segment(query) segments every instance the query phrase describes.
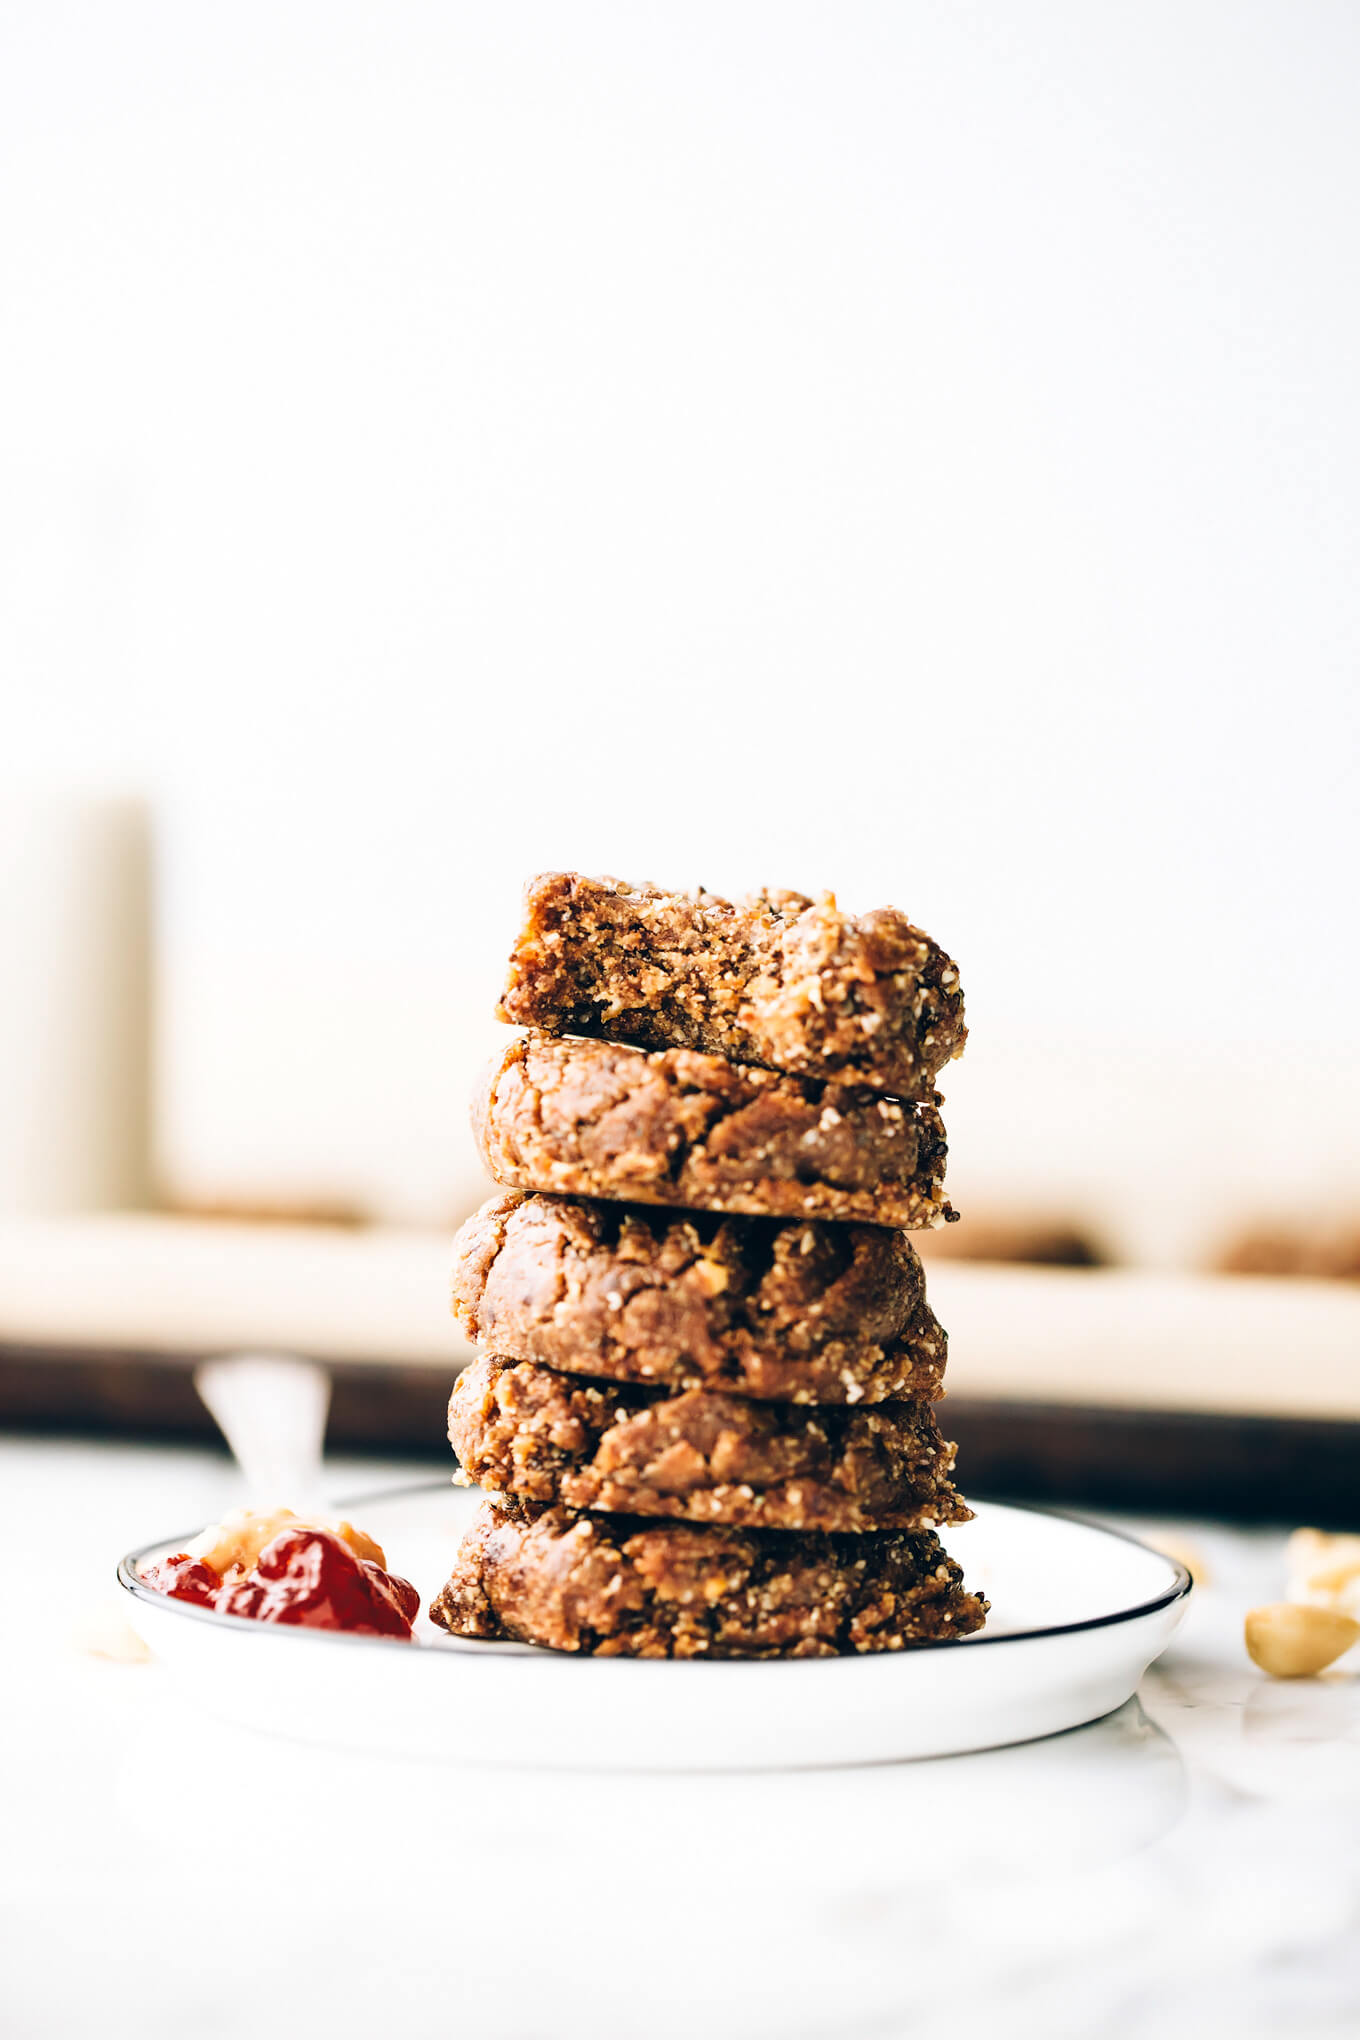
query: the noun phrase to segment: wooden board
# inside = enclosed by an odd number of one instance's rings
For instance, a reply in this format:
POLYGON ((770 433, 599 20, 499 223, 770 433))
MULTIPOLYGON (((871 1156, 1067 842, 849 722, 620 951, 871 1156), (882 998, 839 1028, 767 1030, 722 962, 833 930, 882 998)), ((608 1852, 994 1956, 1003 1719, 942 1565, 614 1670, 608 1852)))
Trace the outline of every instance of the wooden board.
MULTIPOLYGON (((959 1441, 964 1491, 1081 1506, 1215 1513, 1243 1520, 1360 1527, 1360 1290, 1337 1284, 1115 1270, 1066 1270, 947 1264, 930 1269, 929 1296, 950 1333, 949 1394, 940 1412, 946 1433, 959 1441)), ((329 1443, 338 1450, 440 1456, 450 1384, 469 1353, 446 1312, 447 1238, 419 1233, 256 1227, 140 1216, 0 1225, 0 1426, 198 1441, 215 1435, 190 1379, 197 1359, 239 1347, 303 1352, 326 1363, 334 1381, 329 1443)))
MULTIPOLYGON (((1354 1528, 1360 1520, 1360 1422, 1137 1409, 950 1395, 941 1411, 945 1431, 959 1443, 964 1492, 1068 1506, 1216 1515, 1239 1521, 1354 1528)), ((0 1423, 9 1428, 174 1441, 221 1442, 192 1385, 192 1368, 201 1355, 0 1346, 0 1423)), ((335 1450, 439 1458, 453 1369, 409 1363, 365 1363, 349 1358, 329 1362, 333 1388, 328 1443, 335 1450)))

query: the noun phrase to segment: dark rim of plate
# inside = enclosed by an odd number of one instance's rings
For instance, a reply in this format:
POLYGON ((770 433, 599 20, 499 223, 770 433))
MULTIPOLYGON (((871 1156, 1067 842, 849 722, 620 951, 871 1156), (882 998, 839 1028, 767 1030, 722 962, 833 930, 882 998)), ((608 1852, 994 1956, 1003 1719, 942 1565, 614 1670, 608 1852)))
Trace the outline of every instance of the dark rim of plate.
MULTIPOLYGON (((1164 1592, 1132 1606, 1082 1620, 1007 1633, 935 1640, 908 1646, 899 1652, 852 1654, 794 1660, 692 1657, 687 1659, 596 1658, 532 1645, 449 1638, 446 1650, 437 1639, 432 1647, 438 1655, 474 1656, 480 1652, 523 1655, 558 1661, 622 1665, 799 1663, 807 1666, 884 1661, 896 1662, 921 1652, 966 1648, 970 1651, 1084 1632, 1133 1621, 1162 1610, 1189 1595, 1193 1582, 1187 1567, 1137 1537, 1078 1514, 1025 1503, 992 1504, 1065 1522, 1130 1545, 1160 1560, 1172 1570, 1172 1583, 1164 1592)), ((117 1565, 117 1582, 135 1597, 184 1619, 261 1635, 273 1634, 353 1647, 389 1647, 393 1639, 258 1622, 172 1598, 147 1585, 139 1573, 143 1563, 157 1555, 180 1550, 200 1533, 197 1529, 172 1539, 159 1538, 126 1554, 117 1565)), ((338 1501, 334 1507, 354 1515, 369 1507, 449 1490, 449 1480, 442 1478, 382 1489, 338 1501)))

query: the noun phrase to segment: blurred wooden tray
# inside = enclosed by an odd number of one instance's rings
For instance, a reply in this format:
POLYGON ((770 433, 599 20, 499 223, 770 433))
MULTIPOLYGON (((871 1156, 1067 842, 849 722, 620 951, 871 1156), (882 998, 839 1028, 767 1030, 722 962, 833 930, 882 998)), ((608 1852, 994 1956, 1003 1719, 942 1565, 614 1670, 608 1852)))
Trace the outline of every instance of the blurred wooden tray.
MULTIPOLYGON (((1136 1271, 1031 1269, 946 1263, 930 1269, 930 1297, 952 1340, 944 1429, 959 1442, 966 1487, 981 1493, 1085 1506, 1205 1512, 1246 1520, 1356 1527, 1360 1514, 1360 1291, 1336 1285, 1250 1277, 1195 1277, 1136 1271)), ((192 1365, 207 1354, 246 1348, 303 1352, 327 1363, 334 1383, 329 1442, 339 1449, 440 1457, 450 1382, 469 1354, 446 1312, 447 1237, 385 1230, 356 1233, 122 1216, 0 1225, 0 1424, 13 1428, 203 1440, 216 1434, 192 1387, 192 1365)))

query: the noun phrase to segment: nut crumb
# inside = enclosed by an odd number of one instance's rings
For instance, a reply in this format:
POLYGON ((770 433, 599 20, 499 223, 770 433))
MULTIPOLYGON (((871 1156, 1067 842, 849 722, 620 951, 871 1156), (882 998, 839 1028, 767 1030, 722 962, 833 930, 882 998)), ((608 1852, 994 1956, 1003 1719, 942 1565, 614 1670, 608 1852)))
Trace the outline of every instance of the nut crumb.
POLYGON ((1335 1662, 1360 1639, 1360 1622, 1333 1610, 1285 1602, 1267 1605, 1250 1611, 1245 1620, 1245 1641, 1249 1656, 1268 1675, 1278 1678, 1313 1677, 1335 1662))

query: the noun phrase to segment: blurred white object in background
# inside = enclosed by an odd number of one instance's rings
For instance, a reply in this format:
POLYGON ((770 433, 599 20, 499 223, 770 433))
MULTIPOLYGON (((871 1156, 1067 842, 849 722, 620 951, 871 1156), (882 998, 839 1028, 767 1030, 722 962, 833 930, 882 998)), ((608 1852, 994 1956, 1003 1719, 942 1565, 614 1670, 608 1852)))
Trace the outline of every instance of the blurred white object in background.
POLYGON ((329 1375, 317 1364, 287 1355, 240 1353, 204 1361, 194 1371, 197 1391, 217 1423, 244 1476, 252 1501, 301 1507, 321 1507, 323 1500, 322 1456, 330 1395, 329 1375))
POLYGON ((54 1213, 136 1206, 149 1201, 151 1164, 150 1109, 151 848, 148 810, 135 799, 99 795, 9 793, 0 806, 0 1211, 54 1213))

